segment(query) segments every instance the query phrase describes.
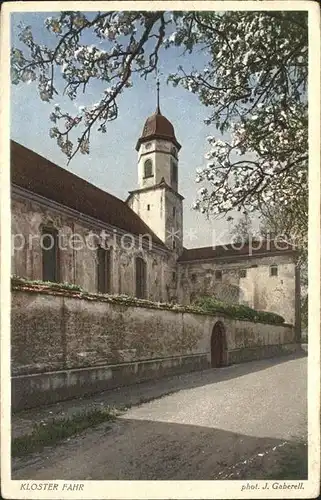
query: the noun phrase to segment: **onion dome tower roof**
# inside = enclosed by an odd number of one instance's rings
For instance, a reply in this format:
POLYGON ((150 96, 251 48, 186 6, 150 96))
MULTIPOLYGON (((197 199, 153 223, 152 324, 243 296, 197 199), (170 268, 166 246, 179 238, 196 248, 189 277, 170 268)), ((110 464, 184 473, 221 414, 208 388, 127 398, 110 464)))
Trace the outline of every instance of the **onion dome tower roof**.
POLYGON ((172 124, 166 117, 161 114, 159 103, 159 83, 157 83, 157 107, 155 113, 148 117, 144 125, 142 133, 138 141, 136 147, 137 152, 141 144, 150 140, 158 138, 171 141, 177 147, 178 151, 181 147, 176 138, 174 128, 172 124))

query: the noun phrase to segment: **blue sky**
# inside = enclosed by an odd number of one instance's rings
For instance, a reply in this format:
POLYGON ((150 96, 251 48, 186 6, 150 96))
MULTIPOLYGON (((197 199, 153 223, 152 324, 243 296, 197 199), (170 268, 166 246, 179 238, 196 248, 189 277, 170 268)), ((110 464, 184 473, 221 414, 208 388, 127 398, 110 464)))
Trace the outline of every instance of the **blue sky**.
MULTIPOLYGON (((53 125, 48 118, 55 103, 59 103, 62 109, 71 111, 79 106, 97 102, 104 85, 98 82, 92 85, 89 92, 82 94, 74 101, 59 94, 52 103, 45 103, 39 99, 36 83, 13 85, 11 92, 11 138, 44 156, 64 168, 122 199, 126 199, 128 191, 137 188, 137 156, 135 146, 147 117, 155 111, 156 100, 155 78, 153 74, 147 81, 140 79, 122 95, 119 101, 119 114, 117 119, 108 125, 106 135, 98 132, 91 135, 91 146, 90 155, 77 154, 68 166, 66 156, 61 152, 54 139, 49 138, 49 128, 53 125)), ((224 219, 208 221, 205 216, 192 210, 191 206, 196 196, 199 185, 195 183, 195 170, 204 164, 204 154, 207 148, 206 136, 218 134, 214 128, 203 124, 208 112, 195 95, 179 87, 173 88, 170 84, 166 85, 166 76, 181 64, 190 66, 197 65, 204 56, 199 53, 182 57, 181 51, 175 49, 163 52, 160 62, 161 80, 161 111, 174 125, 177 139, 182 145, 179 164, 179 191, 184 197, 184 243, 186 247, 205 246, 229 241, 229 225, 224 219)), ((12 17, 12 45, 21 47, 17 37, 20 21, 31 26, 36 41, 43 44, 52 44, 55 40, 42 23, 51 13, 14 13, 12 17)), ((87 43, 94 43, 94 38, 87 43)))

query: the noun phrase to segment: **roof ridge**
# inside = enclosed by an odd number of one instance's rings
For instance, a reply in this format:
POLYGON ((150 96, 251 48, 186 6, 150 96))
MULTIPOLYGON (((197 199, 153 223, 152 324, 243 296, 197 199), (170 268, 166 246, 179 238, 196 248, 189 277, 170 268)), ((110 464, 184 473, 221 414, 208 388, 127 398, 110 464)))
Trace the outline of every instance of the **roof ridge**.
MULTIPOLYGON (((229 247, 233 247, 234 243, 232 242, 228 242, 230 243, 226 243, 219 245, 211 245, 199 247, 188 248, 184 248, 184 250, 189 251, 210 249, 215 250, 216 248, 229 247)), ((266 242, 270 241, 270 244, 274 244, 275 240, 276 239, 255 239, 257 240, 252 239, 252 242, 260 242, 258 241, 266 242)), ((295 245, 285 241, 280 241, 281 244, 284 243, 291 247, 295 248, 295 245)), ((248 243, 245 243, 244 247, 249 246, 248 243)))
POLYGON ((23 148, 42 159, 51 164, 53 167, 61 170, 72 178, 73 177, 80 180, 88 186, 105 194, 115 199, 115 200, 123 202, 123 200, 112 194, 106 191, 102 188, 90 182, 82 177, 59 165, 58 165, 50 160, 48 158, 13 140, 10 140, 18 146, 23 148))
POLYGON ((287 244, 286 248, 276 248, 275 241, 266 239, 261 241, 264 244, 259 247, 260 248, 247 244, 235 249, 232 243, 213 246, 190 248, 191 249, 184 248, 183 252, 178 260, 183 262, 186 261, 229 258, 230 257, 236 258, 241 257, 248 257, 252 258, 264 255, 268 255, 283 254, 291 252, 293 254, 297 254, 297 248, 293 245, 287 242, 281 242, 287 244), (266 243, 270 243, 269 248, 266 243))

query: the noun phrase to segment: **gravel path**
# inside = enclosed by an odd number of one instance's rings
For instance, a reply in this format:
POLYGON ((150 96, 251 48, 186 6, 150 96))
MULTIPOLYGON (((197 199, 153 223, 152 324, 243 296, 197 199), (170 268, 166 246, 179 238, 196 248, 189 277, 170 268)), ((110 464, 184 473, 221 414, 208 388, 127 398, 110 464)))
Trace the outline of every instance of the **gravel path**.
MULTIPOLYGON (((244 463, 251 463, 252 478, 259 479, 258 472, 267 453, 276 457, 282 447, 288 443, 306 439, 307 388, 306 357, 287 358, 258 361, 217 370, 208 370, 124 389, 103 394, 95 398, 94 404, 116 401, 127 404, 131 391, 133 404, 145 388, 145 397, 156 397, 168 392, 173 392, 161 398, 131 408, 112 424, 104 424, 64 443, 28 458, 13 461, 13 479, 68 479, 72 480, 99 479, 145 480, 220 479, 227 478, 234 471, 244 469, 244 463)), ((69 402, 66 412, 78 405, 69 402)), ((250 478, 243 471, 241 477, 250 478)), ((30 420, 33 412, 26 413, 30 420)), ((21 429, 23 419, 19 416, 21 429)))

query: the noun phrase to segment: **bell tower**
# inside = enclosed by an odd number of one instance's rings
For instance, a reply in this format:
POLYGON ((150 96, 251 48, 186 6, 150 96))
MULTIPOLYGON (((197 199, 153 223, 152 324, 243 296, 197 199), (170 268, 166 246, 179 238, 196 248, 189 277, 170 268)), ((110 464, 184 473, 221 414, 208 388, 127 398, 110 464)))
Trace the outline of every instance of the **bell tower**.
POLYGON ((183 248, 183 209, 182 204, 183 198, 178 191, 178 169, 180 145, 176 138, 174 128, 170 121, 160 111, 159 84, 157 80, 157 104, 155 113, 148 117, 144 125, 142 133, 136 144, 136 150, 138 154, 138 189, 130 192, 127 203, 168 247, 179 254, 183 248))

